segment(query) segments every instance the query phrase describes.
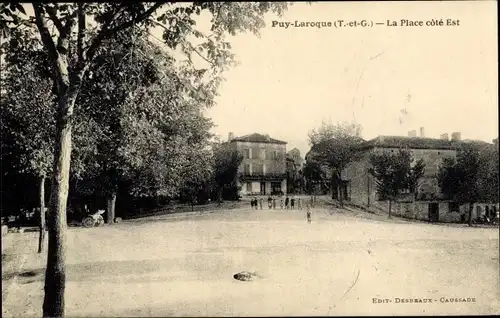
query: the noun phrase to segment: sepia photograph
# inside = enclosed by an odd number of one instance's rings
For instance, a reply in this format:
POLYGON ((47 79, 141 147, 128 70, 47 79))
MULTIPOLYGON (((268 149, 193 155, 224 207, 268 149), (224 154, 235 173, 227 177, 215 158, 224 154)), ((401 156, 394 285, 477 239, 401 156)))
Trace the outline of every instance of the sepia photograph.
POLYGON ((222 317, 500 315, 500 249, 498 81, 498 26, 496 1, 130 2, 12 2, 0 2, 0 108, 2 317, 222 317))

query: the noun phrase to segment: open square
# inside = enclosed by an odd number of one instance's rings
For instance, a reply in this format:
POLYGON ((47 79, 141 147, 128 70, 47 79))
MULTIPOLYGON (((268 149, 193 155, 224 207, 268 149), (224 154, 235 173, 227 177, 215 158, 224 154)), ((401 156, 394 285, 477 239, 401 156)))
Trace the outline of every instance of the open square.
MULTIPOLYGON (((215 316, 312 315, 471 314, 499 314, 498 255, 498 229, 412 223, 395 219, 391 221, 365 218, 362 214, 367 212, 313 209, 312 224, 307 224, 304 211, 278 210, 243 210, 221 211, 199 216, 170 217, 163 220, 125 222, 108 227, 68 230, 66 309, 68 317, 125 316, 215 316), (261 277, 253 281, 245 282, 234 280, 232 275, 242 271, 256 271, 261 277), (402 303, 404 299, 432 299, 432 303, 402 303), (442 302, 452 298, 475 298, 475 302, 442 302), (385 299, 391 303, 379 303, 385 299)), ((40 316, 43 299, 43 284, 45 257, 36 254, 36 233, 8 234, 4 243, 5 260, 2 271, 3 285, 3 317, 40 316), (18 244, 18 249, 9 251, 9 244, 18 244)))

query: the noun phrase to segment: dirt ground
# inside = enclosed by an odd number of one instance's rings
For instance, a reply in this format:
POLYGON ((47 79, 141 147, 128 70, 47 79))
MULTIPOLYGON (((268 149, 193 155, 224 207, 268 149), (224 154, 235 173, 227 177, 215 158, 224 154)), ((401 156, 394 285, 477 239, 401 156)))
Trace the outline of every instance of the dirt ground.
MULTIPOLYGON (((390 221, 359 211, 313 210, 312 224, 306 224, 304 211, 266 210, 253 210, 249 208, 206 214, 155 218, 90 229, 72 228, 68 230, 66 313, 67 317, 158 316, 382 315, 500 314, 499 258, 499 229, 472 228, 407 222, 395 219, 390 221), (249 283, 233 280, 233 274, 241 271, 257 271, 262 277, 249 283), (425 303, 410 303, 408 299, 430 299, 425 303), (450 302, 455 298, 465 299, 471 302, 450 302)), ((2 317, 40 316, 43 299, 43 284, 45 256, 36 254, 37 233, 10 233, 2 239, 2 317)))

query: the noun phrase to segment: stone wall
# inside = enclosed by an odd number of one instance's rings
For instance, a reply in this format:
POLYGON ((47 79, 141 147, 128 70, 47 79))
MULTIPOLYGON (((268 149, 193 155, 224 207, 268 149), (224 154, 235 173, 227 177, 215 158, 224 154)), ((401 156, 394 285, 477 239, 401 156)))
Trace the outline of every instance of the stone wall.
MULTIPOLYGON (((378 196, 376 192, 376 183, 374 178, 367 171, 370 166, 369 161, 369 157, 370 153, 390 152, 395 153, 400 149, 396 148, 374 148, 365 151, 362 155, 360 160, 349 164, 343 172, 343 178, 349 180, 349 188, 350 198, 354 203, 362 205, 376 204, 378 196)), ((437 173, 443 158, 456 156, 456 151, 447 149, 409 149, 413 156, 414 162, 422 159, 426 165, 425 168, 424 177, 420 180, 419 197, 432 197, 438 199, 442 197, 437 180, 437 173)))

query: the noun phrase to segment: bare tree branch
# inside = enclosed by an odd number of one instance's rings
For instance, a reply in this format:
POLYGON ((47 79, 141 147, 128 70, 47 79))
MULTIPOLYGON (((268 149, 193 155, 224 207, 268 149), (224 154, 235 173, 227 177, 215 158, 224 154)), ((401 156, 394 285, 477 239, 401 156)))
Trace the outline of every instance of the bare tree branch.
POLYGON ((51 21, 53 22, 57 29, 60 34, 63 33, 64 27, 64 26, 61 21, 57 16, 56 13, 56 9, 52 7, 45 7, 45 11, 48 15, 51 21))
POLYGON ((79 2, 77 12, 78 10, 78 26, 77 45, 77 49, 78 63, 83 60, 83 44, 85 35, 86 27, 86 17, 85 12, 83 7, 83 3, 79 2))
MULTIPOLYGON (((58 64, 58 60, 59 54, 56 47, 49 30, 48 29, 47 22, 44 16, 44 11, 41 3, 33 3, 32 5, 34 10, 35 16, 36 25, 39 30, 41 37, 42 42, 49 52, 49 56, 53 62, 54 66, 58 64)), ((56 78, 58 79, 57 82, 58 87, 63 87, 64 83, 60 82, 61 76, 63 74, 57 74, 56 78)), ((59 72, 59 68, 55 67, 56 72, 59 72)))

